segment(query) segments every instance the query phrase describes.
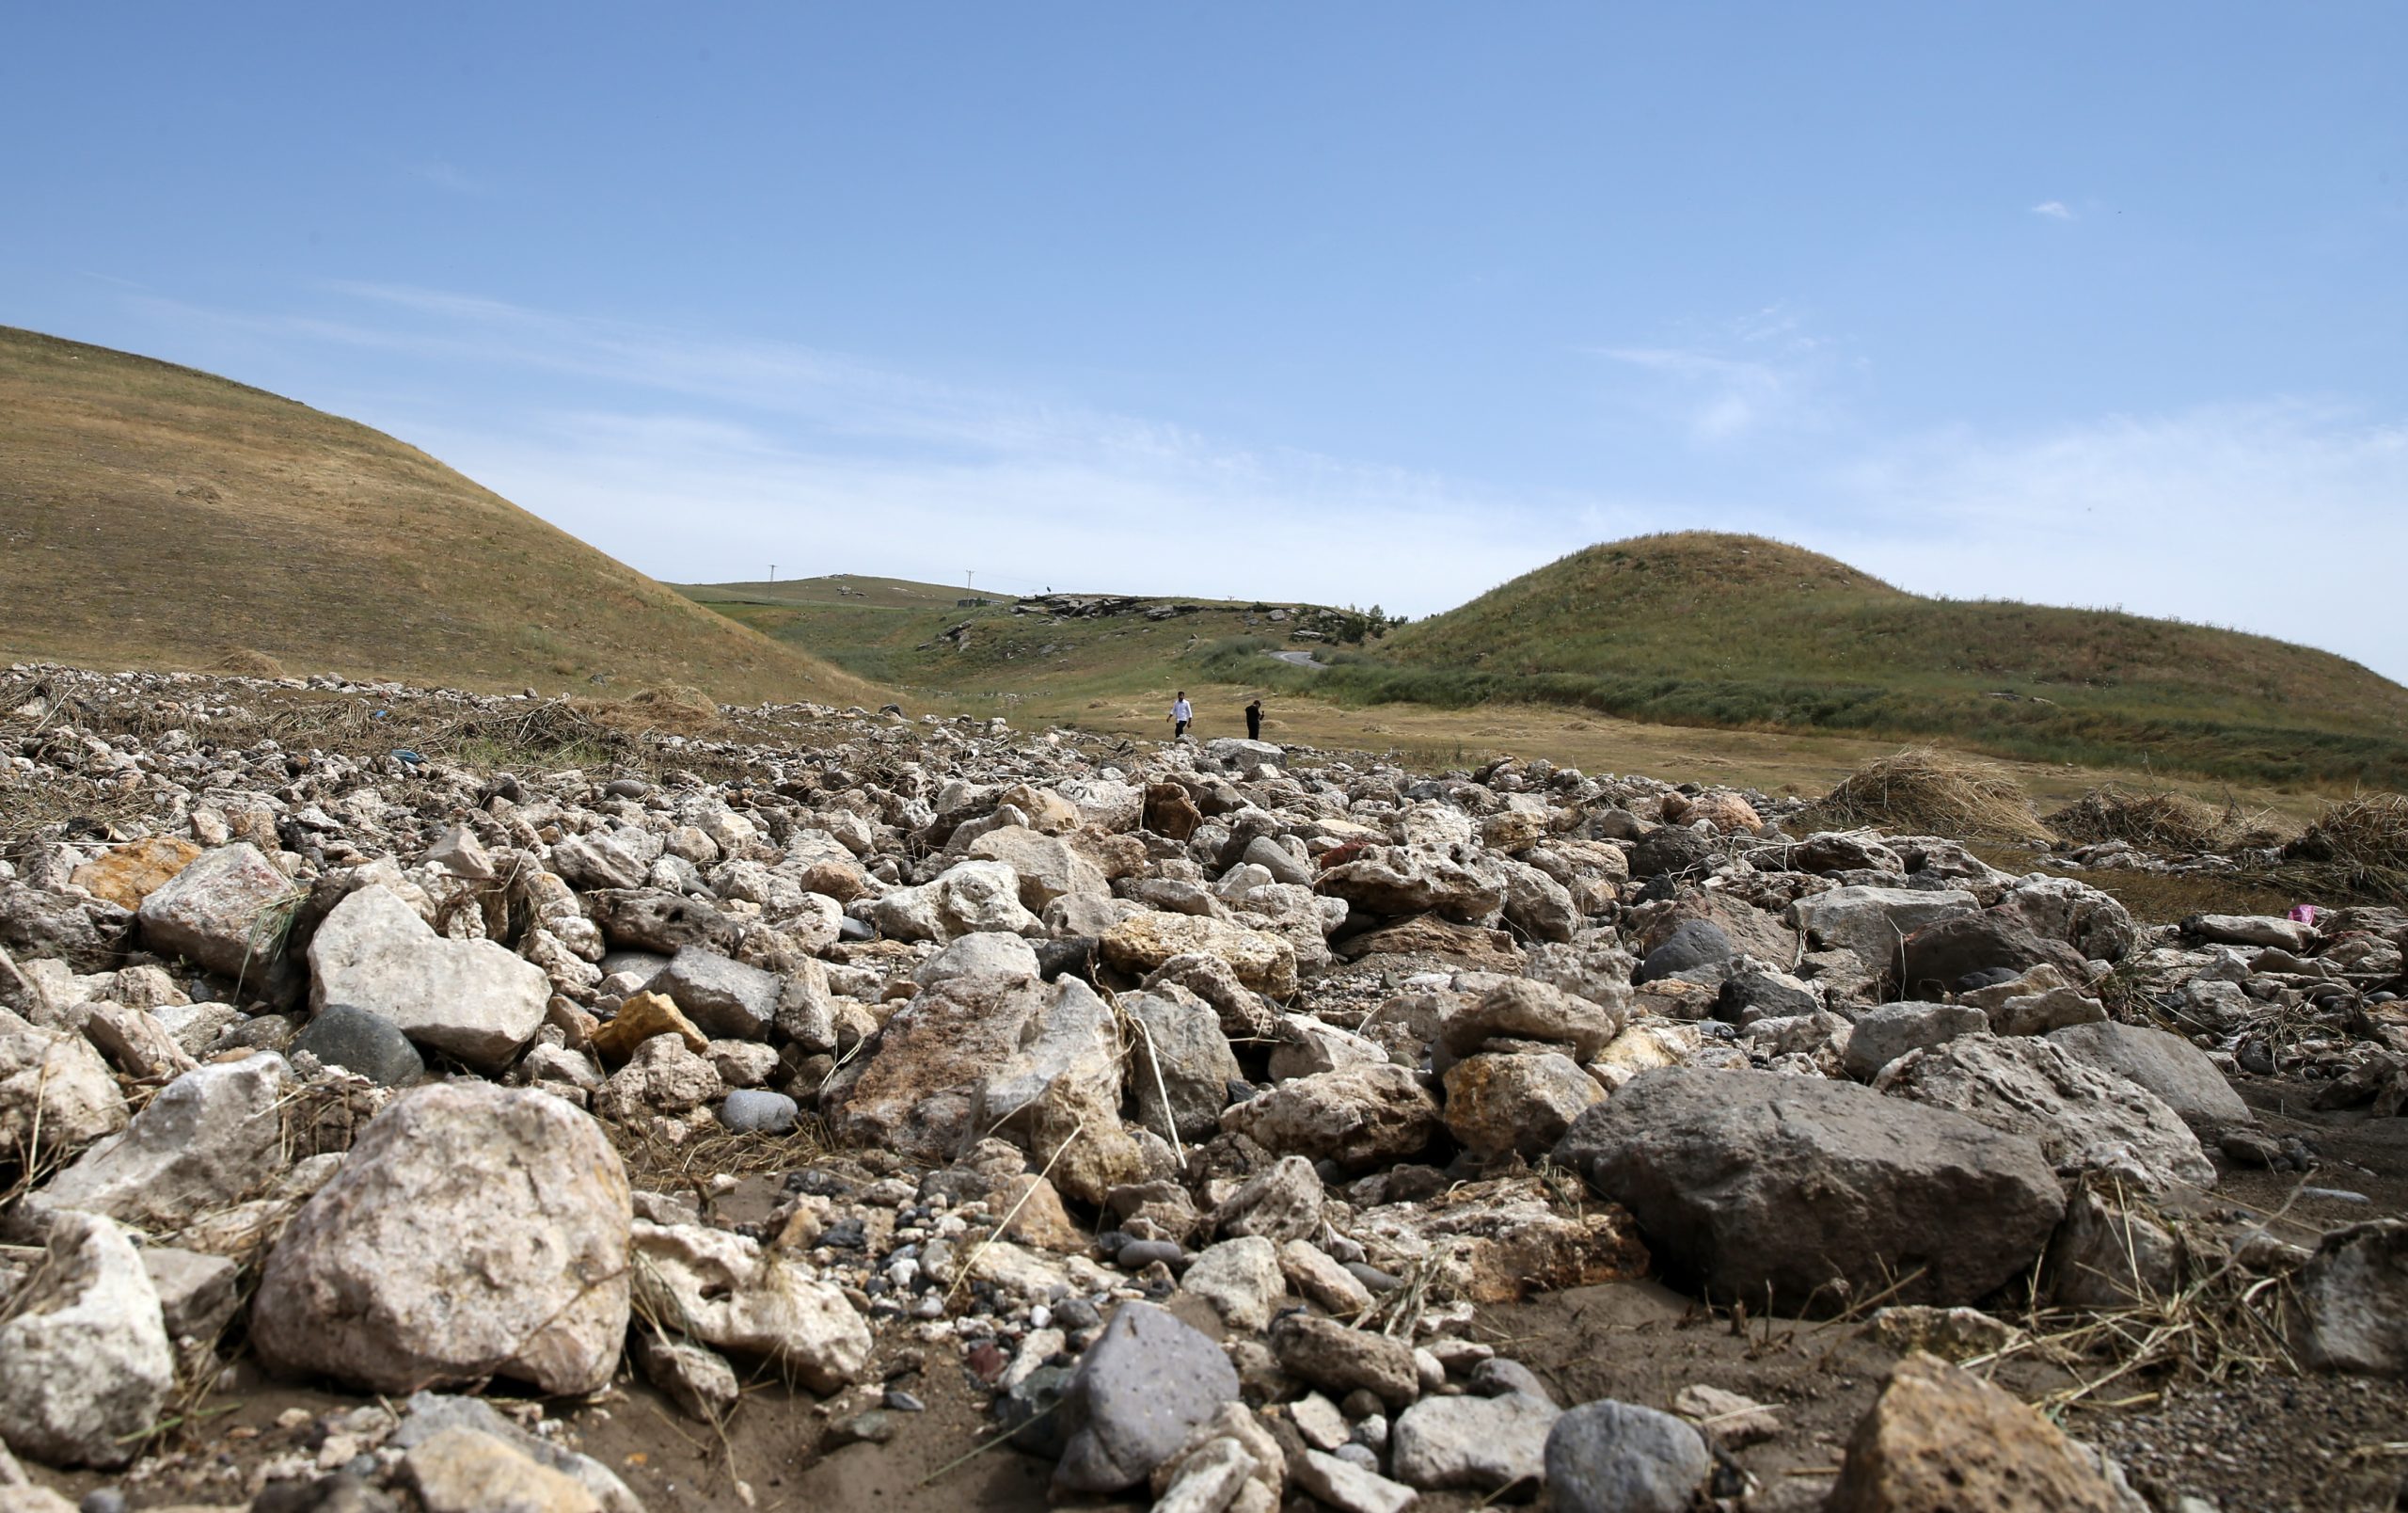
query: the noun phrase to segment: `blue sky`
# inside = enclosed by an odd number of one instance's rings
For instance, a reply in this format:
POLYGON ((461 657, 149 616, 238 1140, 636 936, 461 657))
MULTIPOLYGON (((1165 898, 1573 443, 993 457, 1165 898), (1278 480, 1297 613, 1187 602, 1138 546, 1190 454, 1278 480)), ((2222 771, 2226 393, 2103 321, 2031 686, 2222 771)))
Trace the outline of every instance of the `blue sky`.
POLYGON ((2308 640, 2408 677, 2398 597, 2408 507, 2408 8, 2260 6, 943 6, 13 7, 0 31, 0 321, 194 363, 389 429, 656 577, 683 581, 855 570, 994 585, 1297 597, 1434 612, 1587 542, 1658 528, 1754 529, 1830 551, 1920 592, 2118 605, 2308 640))

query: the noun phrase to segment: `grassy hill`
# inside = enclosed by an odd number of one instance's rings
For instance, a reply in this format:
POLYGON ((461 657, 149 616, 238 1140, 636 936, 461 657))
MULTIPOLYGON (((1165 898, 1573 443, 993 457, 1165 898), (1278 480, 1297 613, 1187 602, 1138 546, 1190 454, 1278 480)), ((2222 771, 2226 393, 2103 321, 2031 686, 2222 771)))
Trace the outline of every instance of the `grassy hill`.
POLYGON ((1918 597, 1812 551, 1756 537, 1687 532, 1592 547, 1513 581, 1458 609, 1392 633, 1377 651, 1337 668, 1321 686, 1350 697, 1462 704, 1517 697, 1578 704, 1634 719, 1942 737, 2005 755, 2098 765, 2144 766, 2276 782, 2361 782, 2397 788, 2408 780, 2408 690, 2333 654, 2260 636, 2115 612, 1918 597))
POLYGON ((878 692, 799 649, 727 622, 383 433, 205 373, 13 328, 0 327, 0 659, 51 659, 95 666, 325 672, 478 687, 615 692, 687 684, 726 700, 812 698, 845 704, 878 701, 878 692))
POLYGON ((1255 693, 1274 693, 1283 713, 1378 707, 1483 712, 1466 731, 1513 706, 1516 729, 1551 707, 1663 725, 1942 742, 2031 762, 2198 776, 2282 788, 2408 786, 2408 691, 2343 658, 2264 637, 2120 613, 1914 597, 1829 557, 1762 538, 1691 532, 1595 546, 1521 577, 1450 613, 1392 629, 1318 606, 1155 598, 1126 601, 1111 615, 1064 613, 1063 599, 962 604, 963 589, 845 575, 790 582, 687 586, 684 593, 765 633, 808 646, 857 674, 960 709, 993 709, 1145 730, 1175 685, 1206 691, 1214 708, 1232 709, 1255 693), (1309 652, 1326 666, 1283 663, 1273 653, 1309 652))

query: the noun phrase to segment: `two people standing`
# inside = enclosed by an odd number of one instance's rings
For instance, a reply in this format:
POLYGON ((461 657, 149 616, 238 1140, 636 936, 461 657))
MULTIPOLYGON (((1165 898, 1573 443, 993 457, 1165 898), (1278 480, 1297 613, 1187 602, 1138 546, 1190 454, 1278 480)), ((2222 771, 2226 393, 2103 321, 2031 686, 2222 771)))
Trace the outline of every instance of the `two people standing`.
MULTIPOLYGON (((1194 715, 1184 690, 1177 693, 1168 717, 1174 727, 1174 741, 1183 737, 1193 723, 1194 715)), ((1261 700, 1258 697, 1244 708, 1248 741, 1259 741, 1263 714, 1261 700)))

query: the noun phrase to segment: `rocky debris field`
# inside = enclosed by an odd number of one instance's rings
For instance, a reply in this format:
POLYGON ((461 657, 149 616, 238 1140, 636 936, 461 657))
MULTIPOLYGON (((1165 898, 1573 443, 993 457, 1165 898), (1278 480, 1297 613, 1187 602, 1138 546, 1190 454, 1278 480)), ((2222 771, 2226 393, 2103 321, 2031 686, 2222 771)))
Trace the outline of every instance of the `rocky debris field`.
POLYGON ((679 733, 604 728, 557 702, 371 686, 14 668, 0 689, 0 1510, 182 1505, 275 1510, 1044 1505, 1384 1511, 1544 1501, 1560 1510, 2391 1507, 2408 1472, 2408 1016, 2398 998, 2408 917, 2384 908, 2146 925, 2083 881, 1999 869, 1950 837, 1811 831, 1798 801, 1508 761, 1445 775, 1244 741, 1163 746, 811 706, 725 710, 679 733))

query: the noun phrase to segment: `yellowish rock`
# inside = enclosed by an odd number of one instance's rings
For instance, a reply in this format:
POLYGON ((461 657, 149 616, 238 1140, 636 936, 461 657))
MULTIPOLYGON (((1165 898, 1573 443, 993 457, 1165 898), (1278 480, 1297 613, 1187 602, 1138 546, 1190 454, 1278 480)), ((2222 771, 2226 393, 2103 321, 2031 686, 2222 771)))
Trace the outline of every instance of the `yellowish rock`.
POLYGON ((625 1064, 643 1042, 662 1033, 676 1033, 695 1055, 707 1055, 709 1040, 666 995, 647 992, 635 995, 624 1002, 615 1017, 592 1033, 592 1046, 610 1066, 625 1064))
POLYGON ((155 836, 118 846, 72 871, 71 881, 99 898, 131 911, 138 908, 150 893, 166 884, 201 854, 202 849, 189 840, 155 836))

